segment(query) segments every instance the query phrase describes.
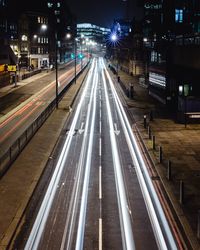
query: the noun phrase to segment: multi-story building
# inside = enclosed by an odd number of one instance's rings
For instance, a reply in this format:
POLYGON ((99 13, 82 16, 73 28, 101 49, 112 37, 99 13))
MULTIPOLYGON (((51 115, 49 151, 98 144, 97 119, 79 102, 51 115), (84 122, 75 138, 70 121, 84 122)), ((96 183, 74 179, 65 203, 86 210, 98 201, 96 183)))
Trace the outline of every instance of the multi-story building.
POLYGON ((76 20, 75 18, 71 13, 68 6, 67 7, 66 1, 62 0, 48 0, 47 3, 49 19, 50 42, 50 59, 53 63, 55 60, 55 44, 57 40, 58 49, 58 53, 57 55, 58 61, 63 62, 70 56, 70 52, 72 48, 72 44, 70 40, 67 39, 67 34, 70 33, 72 37, 76 35, 76 20))
POLYGON ((120 38, 118 39, 123 39, 127 37, 128 37, 132 30, 132 22, 130 20, 126 19, 117 19, 115 20, 114 21, 111 29, 111 33, 117 34, 116 35, 120 38))
POLYGON ((27 12, 22 14, 19 20, 18 42, 19 46, 18 56, 19 60, 19 66, 23 67, 27 67, 31 66, 35 68, 48 67, 49 65, 49 43, 48 22, 48 18, 46 14, 40 13, 31 12, 27 12))
POLYGON ((160 0, 154 1, 150 0, 146 0, 144 4, 144 11, 145 15, 144 20, 144 43, 147 51, 148 57, 149 90, 150 94, 163 103, 169 105, 175 112, 180 111, 182 114, 187 111, 197 110, 200 105, 196 103, 200 92, 196 90, 199 89, 198 80, 200 76, 198 72, 199 64, 196 56, 199 52, 199 35, 198 33, 200 9, 198 0, 193 1, 187 0, 180 1, 178 0, 160 0), (186 94, 188 101, 186 106, 184 103, 186 94), (189 91, 184 91, 185 88, 189 91))
POLYGON ((81 37, 83 36, 88 39, 94 41, 98 43, 105 43, 108 38, 108 36, 110 33, 110 29, 98 26, 93 24, 87 23, 79 23, 81 24, 77 24, 77 37, 81 37))

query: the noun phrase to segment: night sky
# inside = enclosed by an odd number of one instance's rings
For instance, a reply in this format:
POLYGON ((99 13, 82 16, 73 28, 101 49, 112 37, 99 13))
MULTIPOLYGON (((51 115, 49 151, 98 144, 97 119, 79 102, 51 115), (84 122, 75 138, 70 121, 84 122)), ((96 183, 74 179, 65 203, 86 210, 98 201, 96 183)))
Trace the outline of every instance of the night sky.
MULTIPOLYGON (((114 19, 123 18, 127 16, 127 12, 126 3, 121 0, 67 0, 67 2, 71 10, 77 17, 78 22, 91 22, 91 23, 107 27, 110 27, 112 24, 114 19)), ((131 19, 134 15, 138 20, 140 18, 141 14, 141 9, 137 8, 136 5, 136 0, 129 0, 129 16, 131 19)))
MULTIPOLYGON (((71 11, 77 18, 77 23, 84 22, 89 22, 93 24, 96 24, 101 26, 110 28, 112 24, 114 19, 124 18, 127 17, 127 3, 122 0, 62 0, 66 1, 71 11)), ((10 16, 15 15, 22 8, 26 10, 41 11, 44 6, 46 7, 47 0, 34 0, 30 1, 26 0, 8 0, 10 7, 10 16)), ((128 15, 131 20, 134 16, 137 20, 141 18, 142 8, 138 8, 136 2, 140 2, 143 0, 129 0, 128 5, 129 3, 128 10, 128 15)))

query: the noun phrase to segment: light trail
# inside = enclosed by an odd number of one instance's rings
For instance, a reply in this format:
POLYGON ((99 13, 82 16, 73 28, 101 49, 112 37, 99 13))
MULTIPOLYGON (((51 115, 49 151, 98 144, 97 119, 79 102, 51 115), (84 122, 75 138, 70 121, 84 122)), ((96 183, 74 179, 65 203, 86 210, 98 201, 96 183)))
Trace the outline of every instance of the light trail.
POLYGON ((166 218, 159 200, 149 175, 143 159, 141 154, 135 137, 133 133, 127 117, 119 98, 115 89, 114 84, 106 68, 103 59, 102 64, 106 73, 106 75, 109 81, 109 84, 113 94, 117 109, 126 139, 135 167, 137 175, 146 205, 149 215, 154 232, 154 233, 159 249, 165 250, 169 249, 168 246, 169 246, 171 250, 176 250, 177 248, 175 241, 166 218))
POLYGON ((37 249, 44 229, 49 213, 52 204, 57 188, 58 183, 60 179, 69 150, 71 142, 73 137, 73 133, 72 133, 75 129, 78 119, 82 106, 85 97, 89 86, 92 75, 92 73, 94 65, 94 61, 93 60, 92 66, 90 70, 87 78, 85 87, 81 96, 80 101, 78 104, 76 112, 70 128, 70 132, 67 137, 60 155, 50 182, 42 203, 38 213, 30 234, 26 244, 25 246, 25 250, 35 250, 37 249))
MULTIPOLYGON (((25 100, 25 104, 16 111, 6 118, 0 124, 0 128, 2 128, 6 126, 6 125, 17 117, 21 115, 26 111, 28 111, 28 115, 25 115, 26 119, 27 118, 35 112, 37 110, 34 107, 38 101, 40 101, 42 97, 43 97, 55 87, 55 81, 52 81, 49 85, 44 88, 38 93, 35 95, 31 97, 26 101, 25 100)), ((61 86, 64 86, 67 80, 69 82, 74 78, 73 68, 66 73, 62 75, 59 77, 59 81, 61 81, 61 86), (67 79, 66 78, 67 75, 67 79)), ((2 135, 4 136, 0 136, 0 143, 1 143, 12 133, 19 127, 25 119, 22 117, 15 125, 14 127, 7 132, 2 135)), ((77 71, 79 74, 80 68, 80 64, 77 71)))
POLYGON ((114 167, 116 186, 117 192, 118 206, 120 217, 121 231, 123 244, 123 248, 128 250, 132 250, 136 249, 133 237, 130 214, 127 208, 128 201, 126 195, 124 182, 122 172, 116 140, 114 130, 114 124, 112 116, 110 104, 109 102, 108 91, 105 78, 104 72, 102 70, 102 76, 104 88, 106 103, 108 118, 110 134, 111 143, 112 155, 114 167))
POLYGON ((96 99, 97 87, 98 79, 97 68, 97 64, 94 72, 95 76, 95 78, 93 84, 94 88, 93 97, 93 101, 89 107, 88 113, 90 114, 92 110, 92 114, 90 126, 90 131, 89 128, 89 119, 88 122, 87 131, 84 135, 86 138, 87 134, 88 131, 89 133, 89 140, 87 150, 85 172, 83 184, 81 199, 81 204, 79 218, 78 225, 78 229, 75 250, 79 250, 83 249, 83 243, 85 228, 86 212, 88 197, 88 193, 89 181, 91 165, 92 152, 94 133, 95 122, 96 112, 96 99))
POLYGON ((62 239, 60 250, 64 250, 65 249, 69 250, 72 248, 71 243, 72 245, 73 235, 73 231, 75 224, 76 214, 79 201, 79 195, 81 188, 81 178, 84 171, 84 167, 85 161, 86 156, 88 147, 87 142, 88 144, 88 137, 91 114, 91 112, 93 101, 94 91, 95 91, 94 87, 95 85, 94 84, 91 91, 90 100, 90 101, 88 105, 88 109, 86 118, 86 122, 84 135, 81 150, 79 161, 78 165, 77 176, 76 180, 74 184, 68 212, 68 215, 65 223, 65 227, 62 239), (68 237, 67 240, 67 244, 66 241, 66 236, 68 237))

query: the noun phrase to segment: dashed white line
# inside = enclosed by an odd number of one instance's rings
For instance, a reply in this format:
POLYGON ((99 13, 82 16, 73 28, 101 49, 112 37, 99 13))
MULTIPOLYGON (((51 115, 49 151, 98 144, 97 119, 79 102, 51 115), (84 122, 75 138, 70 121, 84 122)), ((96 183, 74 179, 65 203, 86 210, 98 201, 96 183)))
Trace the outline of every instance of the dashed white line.
POLYGON ((102 142, 100 137, 99 139, 99 156, 103 155, 102 154, 102 142))
POLYGON ((103 167, 99 166, 99 198, 101 201, 102 197, 102 168, 103 167))
POLYGON ((101 135, 102 129, 102 124, 100 119, 99 128, 99 132, 101 135))
POLYGON ((102 250, 102 218, 99 218, 99 250, 102 250))

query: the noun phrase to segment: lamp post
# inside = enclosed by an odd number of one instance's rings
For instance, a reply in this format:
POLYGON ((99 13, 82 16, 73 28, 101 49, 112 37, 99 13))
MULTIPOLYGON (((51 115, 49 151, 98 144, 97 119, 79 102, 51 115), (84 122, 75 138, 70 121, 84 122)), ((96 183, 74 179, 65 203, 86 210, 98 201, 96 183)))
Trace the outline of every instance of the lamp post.
MULTIPOLYGON (((76 73, 77 59, 77 38, 75 37, 73 38, 74 48, 74 82, 76 85, 76 73)), ((66 36, 67 39, 71 39, 72 36, 69 32, 66 36)))
POLYGON ((57 58, 58 44, 57 45, 58 41, 57 36, 57 31, 55 31, 55 63, 56 77, 56 109, 58 109, 58 100, 59 102, 58 97, 58 67, 57 58))
MULTIPOLYGON (((115 48, 115 44, 116 45, 118 41, 118 37, 116 33, 112 33, 110 37, 110 39, 114 46, 115 48)), ((117 74, 118 76, 118 72, 119 62, 118 51, 116 50, 117 64, 117 74)))
POLYGON ((74 38, 74 52, 75 58, 74 62, 75 66, 75 71, 74 82, 76 85, 76 70, 77 60, 76 62, 77 58, 76 59, 77 55, 77 38, 74 38))

